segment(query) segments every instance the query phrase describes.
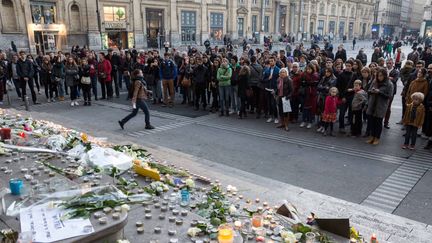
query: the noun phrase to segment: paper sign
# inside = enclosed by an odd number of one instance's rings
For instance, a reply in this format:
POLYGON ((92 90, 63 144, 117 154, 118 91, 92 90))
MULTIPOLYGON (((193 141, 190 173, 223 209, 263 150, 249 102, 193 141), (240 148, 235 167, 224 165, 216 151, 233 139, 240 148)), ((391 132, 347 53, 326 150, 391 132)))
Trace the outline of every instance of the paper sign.
POLYGON ((33 242, 53 242, 88 234, 93 233, 94 229, 89 219, 75 219, 63 220, 62 215, 66 212, 62 209, 56 208, 49 208, 50 202, 44 204, 35 206, 30 208, 23 209, 20 213, 21 232, 33 232, 33 242))
POLYGON ((283 112, 284 113, 290 112, 292 111, 290 101, 289 99, 282 98, 283 112))

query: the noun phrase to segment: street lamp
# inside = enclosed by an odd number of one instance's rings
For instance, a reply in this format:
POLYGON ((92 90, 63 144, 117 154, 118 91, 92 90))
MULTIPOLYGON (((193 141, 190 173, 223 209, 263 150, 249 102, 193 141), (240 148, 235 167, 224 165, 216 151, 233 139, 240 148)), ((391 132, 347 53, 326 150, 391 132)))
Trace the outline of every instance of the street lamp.
POLYGON ((100 39, 101 49, 103 49, 103 39, 102 32, 101 21, 100 17, 99 4, 99 0, 96 0, 96 9, 97 7, 96 11, 97 15, 98 28, 100 36, 100 39))

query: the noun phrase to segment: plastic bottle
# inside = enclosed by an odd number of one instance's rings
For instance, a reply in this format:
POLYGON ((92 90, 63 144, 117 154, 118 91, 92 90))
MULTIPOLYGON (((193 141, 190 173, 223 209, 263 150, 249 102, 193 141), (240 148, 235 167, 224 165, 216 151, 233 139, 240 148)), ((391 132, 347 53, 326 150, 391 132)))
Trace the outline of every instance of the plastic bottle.
POLYGON ((185 206, 189 205, 190 199, 190 195, 189 191, 185 188, 184 188, 180 191, 181 201, 181 206, 185 206))

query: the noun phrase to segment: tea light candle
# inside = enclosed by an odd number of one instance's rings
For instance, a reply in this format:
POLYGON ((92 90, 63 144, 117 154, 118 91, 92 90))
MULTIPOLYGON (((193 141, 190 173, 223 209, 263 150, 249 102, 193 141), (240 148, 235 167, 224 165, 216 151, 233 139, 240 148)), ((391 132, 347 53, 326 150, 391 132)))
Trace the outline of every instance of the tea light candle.
POLYGON ((151 209, 150 208, 146 208, 144 209, 145 213, 151 213, 151 209))
POLYGON ((178 243, 178 239, 173 239, 175 238, 171 239, 170 238, 169 243, 178 243))
POLYGON ((137 221, 135 225, 138 227, 142 227, 143 226, 143 222, 141 221, 137 221))
POLYGON ((137 233, 140 234, 144 233, 144 228, 142 227, 138 227, 137 229, 137 233))
POLYGON ((111 213, 112 209, 111 207, 105 207, 103 210, 103 212, 107 214, 110 213, 111 213))
POLYGON ((179 214, 179 210, 175 209, 173 210, 172 211, 173 216, 174 215, 178 215, 179 214))
POLYGON ((161 207, 161 212, 167 212, 168 211, 167 207, 161 207))
POLYGON ((263 207, 267 207, 268 206, 268 202, 263 202, 263 207))
POLYGON ((169 222, 173 223, 174 222, 176 221, 176 217, 169 217, 169 222))
POLYGON ((166 218, 165 214, 160 214, 159 217, 160 220, 164 220, 166 218))
POLYGON ((116 220, 120 219, 120 214, 118 213, 113 213, 112 216, 112 218, 116 220))
POLYGON ((187 210, 183 210, 182 212, 181 210, 181 216, 187 216, 188 215, 188 211, 187 210))
POLYGON ((145 214, 145 218, 147 219, 151 219, 152 217, 152 215, 150 214, 145 214))
POLYGON ((183 224, 183 220, 181 219, 177 219, 176 221, 176 225, 180 225, 179 226, 183 224))
POLYGON ((101 225, 103 225, 107 223, 108 221, 109 220, 105 217, 101 217, 103 218, 99 218, 99 220, 98 220, 101 225))
POLYGON ((172 236, 176 235, 177 231, 175 230, 168 230, 168 235, 172 236))
POLYGON ((257 198, 255 200, 256 203, 259 203, 261 201, 259 200, 261 199, 257 198))
POLYGON ((98 219, 104 216, 105 215, 101 212, 95 212, 94 214, 94 218, 98 219))
POLYGON ((159 234, 162 232, 162 228, 158 226, 154 228, 154 233, 159 234))
POLYGON ((121 212, 121 207, 120 206, 116 206, 114 209, 115 212, 121 212))
POLYGON ((21 171, 23 173, 27 173, 28 171, 28 169, 26 168, 22 168, 21 171))

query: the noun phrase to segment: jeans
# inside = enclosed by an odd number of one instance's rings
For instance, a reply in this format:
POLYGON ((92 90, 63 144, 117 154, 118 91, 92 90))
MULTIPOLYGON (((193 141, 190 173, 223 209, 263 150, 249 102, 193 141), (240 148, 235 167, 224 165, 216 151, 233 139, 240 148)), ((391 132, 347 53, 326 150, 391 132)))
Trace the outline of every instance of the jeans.
POLYGON ((101 82, 101 86, 102 98, 105 99, 107 97, 109 99, 113 97, 113 90, 112 81, 107 82, 105 81, 106 82, 101 82))
POLYGON ((218 94, 219 89, 215 87, 211 87, 212 100, 212 104, 211 108, 214 109, 218 109, 219 107, 219 102, 218 98, 219 92, 218 94))
POLYGON ((229 110, 229 104, 228 100, 231 95, 231 86, 219 86, 220 104, 220 108, 222 113, 229 110))
POLYGON ((64 87, 65 87, 64 85, 65 81, 62 77, 62 80, 61 78, 57 85, 58 92, 60 97, 64 97, 65 95, 65 91, 64 87))
POLYGON ((292 97, 290 100, 292 111, 290 114, 290 120, 292 121, 296 121, 298 120, 299 112, 299 108, 300 102, 298 97, 292 97))
POLYGON ((267 95, 267 91, 263 90, 265 89, 260 89, 259 94, 259 99, 257 111, 258 115, 260 115, 262 111, 264 112, 265 116, 268 116, 268 108, 267 95))
POLYGON ((418 128, 411 125, 407 125, 406 127, 405 125, 406 131, 404 144, 408 146, 411 138, 411 144, 409 145, 415 146, 416 142, 418 128))
POLYGON ((240 103, 238 95, 238 87, 236 84, 235 86, 231 86, 231 92, 230 96, 231 98, 231 109, 236 112, 238 112, 240 109, 240 103))
POLYGON ((21 82, 21 86, 22 100, 25 101, 25 99, 27 88, 27 83, 30 89, 31 94, 33 103, 35 103, 37 99, 36 93, 34 89, 34 85, 33 80, 34 79, 30 78, 26 81, 23 77, 20 81, 21 82))
POLYGON ((339 129, 344 129, 345 127, 345 115, 348 109, 348 100, 346 103, 342 103, 339 108, 339 129))
POLYGON ((310 108, 304 108, 303 110, 302 117, 302 121, 306 123, 312 123, 313 121, 312 112, 310 108))
POLYGON ((94 77, 91 76, 91 87, 92 85, 93 94, 95 98, 96 101, 97 99, 97 91, 98 81, 96 76, 92 76, 94 77))
POLYGON ((362 129, 363 120, 362 119, 362 110, 357 110, 352 112, 353 114, 353 120, 351 126, 351 135, 356 136, 361 135, 362 129))
POLYGON ((373 137, 380 139, 381 134, 382 132, 383 122, 383 118, 381 118, 373 116, 369 116, 368 119, 370 129, 371 133, 370 135, 373 137))
POLYGON ((269 109, 269 113, 273 118, 277 118, 278 116, 277 112, 276 101, 273 95, 269 92, 265 91, 266 93, 268 109, 269 109))
MULTIPOLYGON (((117 70, 116 70, 112 72, 111 77, 112 75, 111 90, 112 88, 112 82, 113 82, 115 87, 115 91, 116 97, 119 97, 119 74, 117 70)), ((108 97, 110 97, 109 94, 108 97)), ((112 98, 112 95, 111 96, 112 98)))
POLYGON ((150 125, 150 113, 147 105, 144 100, 140 99, 137 99, 136 102, 136 108, 127 116, 121 120, 121 123, 126 124, 129 120, 137 115, 139 109, 140 109, 144 112, 145 116, 145 122, 146 126, 149 125, 150 125))
POLYGON ((153 98, 156 102, 157 101, 162 99, 161 80, 155 80, 155 84, 153 85, 152 85, 151 89, 153 94, 153 98))
POLYGON ((90 102, 91 100, 91 84, 81 84, 81 86, 83 93, 83 97, 85 102, 90 102))
POLYGON ((20 82, 20 80, 18 79, 13 79, 13 83, 15 87, 16 91, 17 94, 20 99, 22 96, 20 88, 21 87, 20 82))
POLYGON ((126 86, 126 89, 129 90, 131 84, 130 83, 130 76, 128 76, 122 75, 126 86))
POLYGON ((169 104, 173 104, 174 102, 174 95, 175 97, 174 88, 174 83, 173 79, 162 79, 163 94, 164 98, 164 102, 166 105, 169 104))
POLYGON ((74 86, 70 86, 70 97, 72 101, 76 100, 77 99, 78 91, 78 86, 76 85, 72 85, 74 86))
POLYGON ((205 88, 205 84, 195 84, 195 92, 196 96, 195 101, 195 108, 199 109, 200 101, 202 104, 204 109, 205 109, 207 105, 206 96, 205 92, 206 92, 205 88))

